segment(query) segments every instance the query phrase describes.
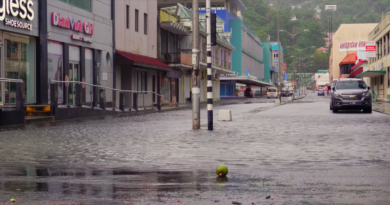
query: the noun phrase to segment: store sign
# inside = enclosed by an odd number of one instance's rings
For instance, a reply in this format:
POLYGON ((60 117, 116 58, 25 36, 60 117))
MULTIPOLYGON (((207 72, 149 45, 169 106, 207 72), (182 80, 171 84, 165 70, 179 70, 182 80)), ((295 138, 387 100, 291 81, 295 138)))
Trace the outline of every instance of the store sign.
POLYGON ((182 74, 180 71, 168 71, 167 76, 167 77, 174 78, 181 78, 182 74))
POLYGON ((366 57, 369 58, 375 58, 376 56, 376 42, 374 41, 367 41, 366 44, 366 57))
MULTIPOLYGON (((73 17, 66 18, 62 17, 60 13, 58 13, 52 12, 52 25, 63 28, 75 31, 84 33, 89 35, 93 35, 94 33, 94 24, 87 22, 82 22, 81 20, 75 21, 73 17)), ((85 42, 92 43, 92 39, 91 38, 87 38, 77 35, 73 35, 70 37, 74 40, 77 40, 85 42)))
POLYGON ((71 39, 79 41, 88 42, 86 43, 91 43, 94 41, 92 40, 94 39, 85 37, 78 35, 72 34, 71 37, 71 39))
POLYGON ((33 0, 19 0, 21 1, 15 0, 2 0, 2 3, 0 7, 0 21, 4 21, 5 25, 13 27, 22 29, 29 30, 31 31, 33 27, 32 24, 23 22, 16 20, 7 18, 7 16, 19 17, 20 18, 24 20, 28 20, 30 21, 34 20, 33 0))
POLYGON ((340 52, 347 51, 352 51, 365 50, 366 48, 366 42, 368 41, 350 41, 348 42, 343 42, 339 44, 339 50, 340 52))

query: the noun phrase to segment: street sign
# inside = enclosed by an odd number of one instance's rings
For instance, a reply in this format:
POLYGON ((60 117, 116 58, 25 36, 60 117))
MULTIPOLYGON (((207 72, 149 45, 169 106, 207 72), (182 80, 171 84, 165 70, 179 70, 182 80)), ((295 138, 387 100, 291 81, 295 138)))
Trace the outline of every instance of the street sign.
POLYGON ((65 84, 66 87, 69 87, 69 76, 67 74, 65 77, 65 81, 67 81, 65 84))
POLYGON ((375 58, 376 56, 376 42, 374 41, 367 41, 366 44, 366 57, 369 58, 375 58))
POLYGON ((329 10, 336 11, 337 9, 337 5, 325 5, 325 10, 329 10))
POLYGON ((292 86, 296 86, 296 81, 294 80, 290 83, 292 83, 292 86))

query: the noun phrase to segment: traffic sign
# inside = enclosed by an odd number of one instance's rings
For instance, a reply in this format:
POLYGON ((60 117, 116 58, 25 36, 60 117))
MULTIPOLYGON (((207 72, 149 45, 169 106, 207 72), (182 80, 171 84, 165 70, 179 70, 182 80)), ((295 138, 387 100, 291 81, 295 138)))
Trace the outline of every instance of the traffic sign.
POLYGON ((374 41, 367 41, 366 44, 366 57, 369 58, 375 58, 376 56, 376 42, 374 41))

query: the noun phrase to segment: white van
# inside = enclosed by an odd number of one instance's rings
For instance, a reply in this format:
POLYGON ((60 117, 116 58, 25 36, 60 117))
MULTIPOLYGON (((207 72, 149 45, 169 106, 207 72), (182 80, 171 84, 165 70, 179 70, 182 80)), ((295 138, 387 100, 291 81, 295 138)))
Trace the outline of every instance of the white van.
POLYGON ((278 94, 277 89, 276 87, 272 87, 268 88, 267 94, 267 98, 278 98, 278 94))

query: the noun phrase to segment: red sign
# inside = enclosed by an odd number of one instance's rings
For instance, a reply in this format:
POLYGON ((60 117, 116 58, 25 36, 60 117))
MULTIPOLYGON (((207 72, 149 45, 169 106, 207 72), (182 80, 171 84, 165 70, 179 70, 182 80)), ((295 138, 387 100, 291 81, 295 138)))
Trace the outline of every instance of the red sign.
POLYGON ((366 51, 376 51, 376 45, 372 46, 366 46, 366 51))
POLYGON ((296 81, 294 79, 292 82, 293 87, 294 86, 296 86, 296 81))
POLYGON ((93 35, 94 33, 94 24, 93 24, 86 22, 83 23, 81 20, 76 21, 71 17, 67 18, 61 17, 61 14, 59 13, 52 12, 52 25, 72 30, 79 32, 83 32, 86 34, 93 35))

